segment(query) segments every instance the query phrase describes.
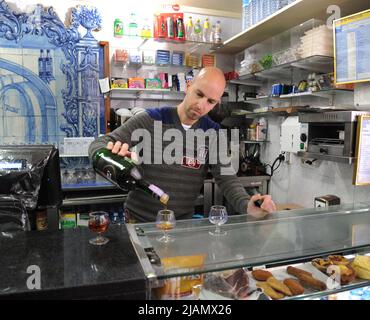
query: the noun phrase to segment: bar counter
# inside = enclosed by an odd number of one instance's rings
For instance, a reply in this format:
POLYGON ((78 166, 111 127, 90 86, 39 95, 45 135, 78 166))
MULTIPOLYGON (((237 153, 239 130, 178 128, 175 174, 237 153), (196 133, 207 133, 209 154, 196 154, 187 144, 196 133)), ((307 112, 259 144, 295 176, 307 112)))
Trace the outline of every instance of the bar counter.
POLYGON ((17 232, 18 233, 0 233, 0 299, 145 299, 145 276, 131 243, 125 226, 111 225, 105 235, 111 240, 108 244, 101 246, 93 246, 87 241, 96 235, 86 228, 79 228, 70 230, 17 232), (35 286, 37 273, 32 265, 40 268, 41 289, 29 289, 27 283, 35 286), (31 265, 31 270, 26 271, 31 265))

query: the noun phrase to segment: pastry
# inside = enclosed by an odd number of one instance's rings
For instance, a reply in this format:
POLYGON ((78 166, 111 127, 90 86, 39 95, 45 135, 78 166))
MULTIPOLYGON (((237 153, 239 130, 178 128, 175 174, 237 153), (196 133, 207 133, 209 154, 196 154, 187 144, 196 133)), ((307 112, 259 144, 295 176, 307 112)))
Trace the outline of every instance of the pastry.
POLYGON ((292 296, 292 292, 290 291, 289 287, 288 287, 282 282, 273 277, 271 277, 267 279, 267 283, 274 289, 277 291, 282 293, 288 296, 292 296))
POLYGON ((330 276, 334 275, 333 274, 333 273, 338 272, 340 273, 340 283, 343 285, 347 284, 351 282, 355 279, 356 275, 356 273, 354 269, 350 266, 340 264, 332 267, 329 267, 326 271, 326 273, 330 276), (339 268, 339 270, 337 269, 334 268, 339 268))
POLYGON ((299 295, 304 293, 304 289, 297 280, 290 278, 286 279, 283 282, 290 290, 293 296, 294 295, 299 295))
POLYGON ((298 277, 299 275, 304 274, 308 276, 312 276, 312 274, 311 273, 301 269, 295 267, 289 266, 287 268, 287 273, 294 276, 298 277))
POLYGON ((339 265, 348 265, 350 261, 346 258, 344 256, 338 255, 330 255, 329 254, 328 259, 332 264, 339 265))
POLYGON ((253 270, 252 273, 253 278, 258 281, 265 281, 269 278, 273 276, 269 271, 260 269, 255 269, 257 270, 253 270))
POLYGON ((263 289, 264 293, 274 300, 281 299, 285 297, 285 295, 281 293, 276 291, 266 282, 257 282, 256 286, 263 289))
POLYGON ((318 290, 326 290, 326 288, 327 288, 325 283, 313 277, 306 274, 301 274, 298 276, 299 282, 303 285, 308 286, 318 290))
POLYGON ((355 271, 358 278, 363 279, 370 280, 370 256, 363 256, 357 255, 351 265, 352 267, 355 271))
POLYGON ((331 265, 331 262, 328 260, 320 258, 315 258, 317 259, 313 259, 311 263, 315 267, 319 270, 325 273, 329 265, 331 265))

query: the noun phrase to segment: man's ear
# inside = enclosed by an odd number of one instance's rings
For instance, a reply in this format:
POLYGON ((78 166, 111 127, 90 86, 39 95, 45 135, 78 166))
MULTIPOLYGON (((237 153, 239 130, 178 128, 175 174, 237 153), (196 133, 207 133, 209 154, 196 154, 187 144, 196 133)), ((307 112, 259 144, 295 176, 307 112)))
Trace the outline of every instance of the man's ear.
POLYGON ((187 93, 188 89, 193 85, 193 80, 188 80, 186 83, 185 93, 187 93))

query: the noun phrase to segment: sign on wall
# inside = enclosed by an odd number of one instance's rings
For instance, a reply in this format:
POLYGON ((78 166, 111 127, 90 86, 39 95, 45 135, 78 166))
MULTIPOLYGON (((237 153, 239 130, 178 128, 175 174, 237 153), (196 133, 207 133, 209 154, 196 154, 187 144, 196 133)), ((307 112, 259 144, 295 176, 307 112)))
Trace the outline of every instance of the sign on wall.
POLYGON ((334 64, 335 68, 335 80, 336 84, 343 84, 370 81, 370 65, 369 61, 370 53, 370 10, 366 10, 334 21, 333 32, 334 30, 334 42, 335 60, 334 64))
POLYGON ((359 116, 357 127, 357 133, 356 156, 355 169, 353 183, 355 185, 370 185, 370 116, 366 115, 361 115, 363 116, 359 116))

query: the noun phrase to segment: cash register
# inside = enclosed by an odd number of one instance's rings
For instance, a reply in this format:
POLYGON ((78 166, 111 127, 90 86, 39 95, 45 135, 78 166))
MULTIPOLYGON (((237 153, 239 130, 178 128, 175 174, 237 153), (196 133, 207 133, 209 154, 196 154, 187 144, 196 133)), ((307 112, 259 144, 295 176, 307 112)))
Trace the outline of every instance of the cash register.
MULTIPOLYGON (((35 210, 42 208, 46 210, 50 208, 57 208, 61 205, 62 197, 59 158, 59 151, 54 145, 0 145, 0 223, 11 220, 16 224, 20 225, 22 230, 29 230, 30 228, 27 221, 31 213, 35 210), (25 210, 28 216, 25 218, 25 210)), ((57 216, 50 219, 58 219, 57 216)))

